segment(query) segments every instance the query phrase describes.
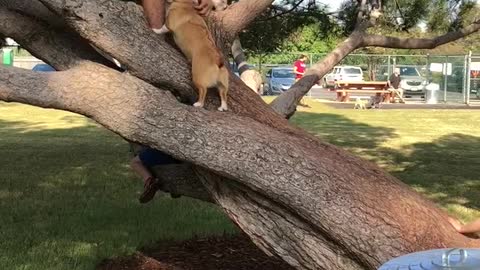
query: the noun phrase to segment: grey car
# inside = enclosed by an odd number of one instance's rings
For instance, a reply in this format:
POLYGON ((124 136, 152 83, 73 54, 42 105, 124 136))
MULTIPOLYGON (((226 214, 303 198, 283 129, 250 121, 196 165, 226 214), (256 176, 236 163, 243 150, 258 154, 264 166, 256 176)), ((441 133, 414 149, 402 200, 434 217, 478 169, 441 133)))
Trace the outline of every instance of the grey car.
POLYGON ((404 91, 404 95, 425 95, 425 88, 428 83, 426 79, 420 74, 416 67, 402 66, 396 66, 400 69, 400 73, 401 81, 400 86, 404 91))
POLYGON ((278 95, 287 90, 294 84, 295 80, 295 75, 292 67, 277 67, 273 68, 267 72, 266 77, 264 88, 264 93, 268 95, 278 95))

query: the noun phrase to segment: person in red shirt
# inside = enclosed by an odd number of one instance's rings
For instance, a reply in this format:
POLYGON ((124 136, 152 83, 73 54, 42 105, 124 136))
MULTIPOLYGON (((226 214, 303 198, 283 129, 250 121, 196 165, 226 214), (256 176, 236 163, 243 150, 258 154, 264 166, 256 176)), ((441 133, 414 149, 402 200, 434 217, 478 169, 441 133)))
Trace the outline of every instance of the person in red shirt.
POLYGON ((299 59, 294 62, 294 66, 295 80, 296 81, 300 80, 304 75, 305 74, 306 66, 306 62, 308 59, 308 57, 307 56, 302 54, 299 59))
MULTIPOLYGON (((295 80, 296 82, 300 80, 304 75, 306 70, 306 62, 308 59, 308 57, 307 56, 302 54, 303 55, 300 55, 299 59, 294 62, 293 67, 294 65, 293 70, 295 74, 295 80)), ((309 107, 305 102, 303 98, 303 96, 299 103, 299 105, 306 107, 309 107)))

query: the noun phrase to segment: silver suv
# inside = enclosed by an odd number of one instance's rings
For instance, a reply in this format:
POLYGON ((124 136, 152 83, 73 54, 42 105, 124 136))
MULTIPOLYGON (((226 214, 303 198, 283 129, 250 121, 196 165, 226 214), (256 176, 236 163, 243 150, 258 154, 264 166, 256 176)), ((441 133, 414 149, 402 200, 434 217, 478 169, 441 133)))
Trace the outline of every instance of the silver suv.
POLYGON ((428 83, 426 79, 420 74, 416 67, 406 66, 397 66, 400 70, 400 75, 401 79, 400 86, 404 91, 404 95, 425 95, 425 88, 428 83))

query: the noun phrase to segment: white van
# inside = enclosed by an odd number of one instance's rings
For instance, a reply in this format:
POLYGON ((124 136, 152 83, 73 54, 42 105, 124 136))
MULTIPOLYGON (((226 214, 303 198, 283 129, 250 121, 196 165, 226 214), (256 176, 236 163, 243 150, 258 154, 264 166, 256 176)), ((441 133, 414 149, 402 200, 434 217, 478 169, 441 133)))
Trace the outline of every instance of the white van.
POLYGON ((336 82, 339 81, 350 81, 354 82, 363 81, 363 72, 361 68, 356 66, 336 66, 332 71, 332 72, 324 76, 324 78, 322 84, 323 87, 326 88, 334 87, 336 82))

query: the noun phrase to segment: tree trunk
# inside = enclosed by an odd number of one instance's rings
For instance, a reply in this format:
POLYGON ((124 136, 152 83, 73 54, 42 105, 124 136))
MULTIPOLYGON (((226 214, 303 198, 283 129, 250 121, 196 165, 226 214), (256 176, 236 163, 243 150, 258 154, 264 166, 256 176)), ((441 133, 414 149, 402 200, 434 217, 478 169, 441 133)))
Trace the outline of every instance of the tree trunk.
MULTIPOLYGON (((0 100, 25 103, 48 108, 55 108, 79 113, 89 117, 128 140, 153 147, 194 165, 185 174, 184 181, 197 181, 183 186, 186 194, 200 194, 205 188, 210 194, 200 199, 208 200, 212 199, 222 207, 231 219, 260 247, 267 253, 278 256, 299 269, 375 269, 387 260, 406 253, 433 248, 448 247, 474 247, 480 244, 457 233, 447 222, 446 214, 407 186, 375 166, 290 125, 281 115, 289 115, 292 107, 285 102, 287 110, 277 109, 278 115, 256 95, 235 77, 231 75, 230 100, 231 113, 223 113, 200 109, 178 102, 171 92, 190 102, 195 99, 187 62, 176 50, 141 24, 143 20, 139 9, 131 4, 115 1, 71 0, 40 0, 66 19, 66 23, 83 37, 127 66, 130 73, 122 73, 96 63, 80 60, 74 67, 62 72, 43 74, 0 66, 0 100)), ((233 19, 222 22, 224 14, 236 14, 233 6, 215 16, 212 24, 215 28, 213 32, 225 49, 233 37, 220 26, 232 24, 233 19)), ((361 44, 362 40, 351 39, 327 59, 331 65, 346 55, 347 51, 361 44)), ((328 68, 319 65, 297 85, 300 92, 328 68)), ((254 6, 255 1, 243 0, 234 6, 247 10, 254 6)), ((208 108, 219 101, 212 93, 208 108)), ((266 5, 268 1, 261 0, 259 5, 266 5)))

